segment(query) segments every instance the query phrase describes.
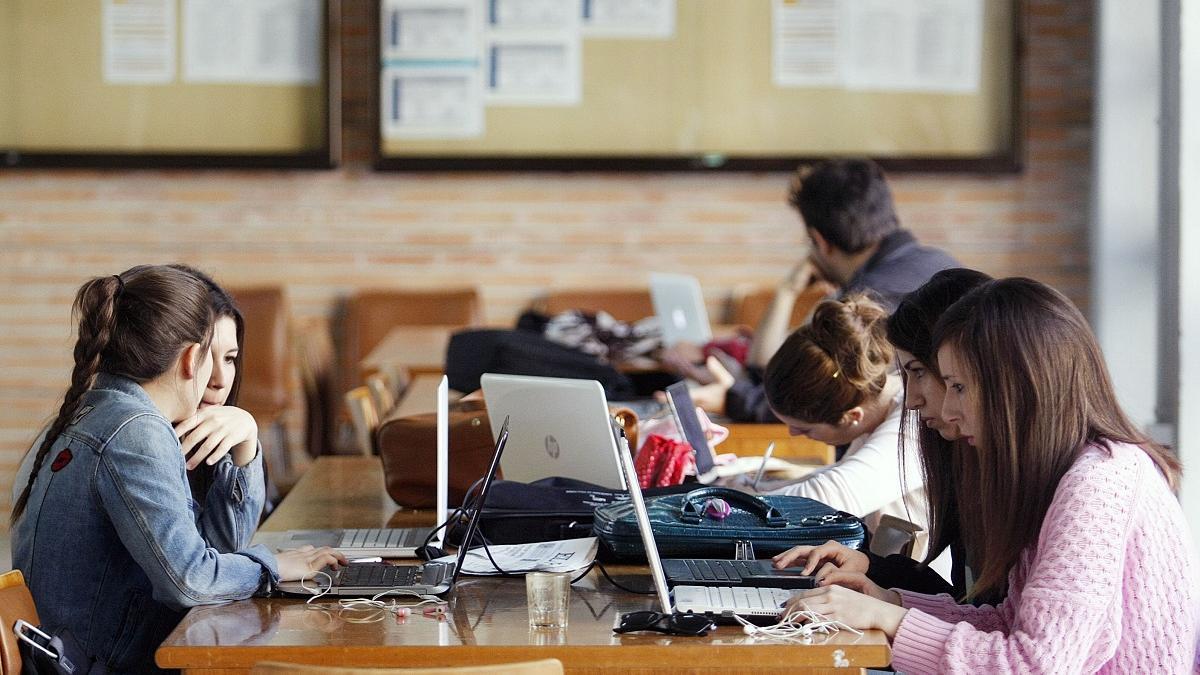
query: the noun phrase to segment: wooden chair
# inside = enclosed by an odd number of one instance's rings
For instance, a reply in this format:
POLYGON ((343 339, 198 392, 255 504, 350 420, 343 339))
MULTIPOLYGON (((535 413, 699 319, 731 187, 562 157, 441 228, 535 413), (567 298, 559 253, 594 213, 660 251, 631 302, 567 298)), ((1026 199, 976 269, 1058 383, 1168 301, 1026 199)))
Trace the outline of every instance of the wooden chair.
POLYGON ((375 453, 375 447, 374 436, 379 424, 379 415, 374 403, 370 389, 364 385, 351 390, 344 395, 345 404, 349 414, 353 428, 355 445, 359 452, 364 455, 370 455, 375 453))
POLYGON ((563 675, 563 665, 558 659, 544 659, 544 660, 487 665, 417 668, 344 668, 305 664, 293 664, 277 662, 260 662, 251 669, 250 675, 355 675, 563 675))
POLYGON ((268 477, 276 495, 283 496, 295 482, 307 463, 302 459, 298 461, 289 445, 284 419, 293 407, 292 385, 295 374, 289 328, 289 310, 283 289, 277 286, 230 289, 231 294, 244 318, 245 328, 241 350, 245 355, 241 363, 241 381, 237 405, 251 413, 258 423, 268 477))
POLYGON ((13 570, 0 575, 0 633, 0 672, 7 674, 16 674, 21 672, 22 661, 18 647, 18 641, 12 627, 20 619, 35 626, 39 625, 40 621, 31 595, 20 570, 13 570))
POLYGON ((618 320, 626 322, 634 322, 655 314, 649 289, 635 288, 622 289, 613 288, 609 289, 574 289, 552 290, 537 298, 532 305, 532 309, 550 316, 574 309, 590 312, 604 311, 618 320))
POLYGON ((880 522, 872 536, 870 547, 870 551, 875 554, 884 557, 898 553, 915 560, 923 559, 928 543, 928 534, 923 528, 908 521, 885 513, 881 518, 880 522))
MULTIPOLYGON (((744 325, 753 328, 757 326, 774 299, 776 292, 774 288, 747 288, 743 287, 735 290, 730 300, 727 323, 735 325, 744 325)), ((817 303, 834 293, 837 288, 826 282, 817 282, 810 285, 799 294, 793 307, 789 326, 794 328, 806 322, 817 303)))
POLYGON ((310 458, 331 453, 334 448, 333 434, 335 417, 334 413, 337 409, 334 369, 334 346, 326 325, 322 322, 310 321, 297 326, 293 347, 305 403, 305 446, 310 458))

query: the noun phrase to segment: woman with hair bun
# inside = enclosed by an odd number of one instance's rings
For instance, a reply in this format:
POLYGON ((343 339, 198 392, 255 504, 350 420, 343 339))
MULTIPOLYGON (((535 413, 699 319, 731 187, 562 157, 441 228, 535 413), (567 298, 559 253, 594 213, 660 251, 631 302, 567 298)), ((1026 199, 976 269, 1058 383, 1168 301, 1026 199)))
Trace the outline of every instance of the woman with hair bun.
MULTIPOLYGON (((898 448, 904 408, 903 389, 899 375, 893 372, 894 352, 886 337, 886 311, 874 301, 857 293, 839 300, 827 300, 817 305, 811 321, 791 334, 769 362, 763 379, 769 406, 794 435, 803 435, 839 448, 839 462, 813 472, 800 481, 779 489, 776 493, 808 497, 863 518, 872 532, 886 513, 926 528, 928 524, 928 510, 918 458, 913 454, 903 460, 898 448)), ((948 560, 939 560, 934 569, 949 577, 948 560)))

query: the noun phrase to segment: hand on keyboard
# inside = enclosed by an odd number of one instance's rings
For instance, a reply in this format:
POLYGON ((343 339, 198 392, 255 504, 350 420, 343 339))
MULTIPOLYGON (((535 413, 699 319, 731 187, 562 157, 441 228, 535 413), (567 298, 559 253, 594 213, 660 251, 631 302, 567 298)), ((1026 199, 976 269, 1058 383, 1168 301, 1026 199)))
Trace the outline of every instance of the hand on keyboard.
POLYGON ((341 552, 329 547, 314 548, 311 544, 299 548, 282 551, 276 554, 277 563, 281 581, 295 581, 312 578, 316 573, 327 567, 331 567, 336 570, 339 566, 349 564, 346 558, 341 552))

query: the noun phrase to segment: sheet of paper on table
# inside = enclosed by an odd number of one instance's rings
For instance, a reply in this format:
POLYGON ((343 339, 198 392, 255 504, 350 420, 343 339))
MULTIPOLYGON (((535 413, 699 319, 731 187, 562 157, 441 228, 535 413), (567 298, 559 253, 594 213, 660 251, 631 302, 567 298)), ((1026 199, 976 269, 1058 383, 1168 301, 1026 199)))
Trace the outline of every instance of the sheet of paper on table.
MULTIPOLYGON (((462 570, 463 574, 484 576, 501 574, 501 570, 510 573, 522 573, 534 571, 569 572, 583 569, 592 563, 597 553, 598 541, 594 536, 567 540, 505 545, 490 545, 491 560, 482 547, 473 548, 467 556, 462 570)), ((438 562, 454 562, 457 558, 456 554, 438 558, 438 562)))

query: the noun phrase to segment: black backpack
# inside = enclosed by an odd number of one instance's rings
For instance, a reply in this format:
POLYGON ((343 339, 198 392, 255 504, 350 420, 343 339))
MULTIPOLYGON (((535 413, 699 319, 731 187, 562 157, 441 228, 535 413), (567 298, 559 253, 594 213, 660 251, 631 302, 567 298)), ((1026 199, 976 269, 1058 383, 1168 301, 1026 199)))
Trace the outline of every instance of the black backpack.
POLYGON ((480 388, 480 376, 485 373, 599 380, 609 400, 622 400, 632 398, 636 392, 632 380, 609 364, 593 356, 550 341, 537 332, 517 329, 485 329, 461 331, 452 335, 447 349, 446 370, 450 388, 469 393, 480 388))

